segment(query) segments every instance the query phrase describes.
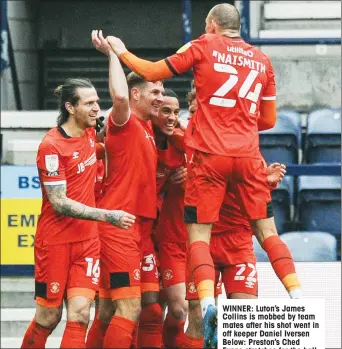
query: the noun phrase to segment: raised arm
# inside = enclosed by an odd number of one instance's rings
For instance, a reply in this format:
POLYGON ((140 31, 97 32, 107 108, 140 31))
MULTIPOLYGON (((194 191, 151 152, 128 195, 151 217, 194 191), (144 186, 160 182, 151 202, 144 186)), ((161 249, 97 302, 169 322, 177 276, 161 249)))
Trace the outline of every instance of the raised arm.
POLYGON ((92 41, 97 50, 107 55, 109 59, 109 89, 113 102, 113 106, 111 116, 113 121, 115 125, 120 126, 124 125, 128 121, 129 117, 129 93, 126 78, 119 59, 109 45, 107 39, 103 38, 102 31, 92 31, 92 41))

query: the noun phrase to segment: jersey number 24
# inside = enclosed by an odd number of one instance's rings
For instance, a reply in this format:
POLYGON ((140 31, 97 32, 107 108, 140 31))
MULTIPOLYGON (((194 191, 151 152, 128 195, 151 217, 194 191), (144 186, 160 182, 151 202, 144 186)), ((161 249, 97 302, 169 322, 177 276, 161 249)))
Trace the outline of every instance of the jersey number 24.
MULTIPOLYGON (((239 80, 238 72, 233 66, 226 64, 214 63, 214 70, 218 72, 227 73, 229 74, 229 77, 222 86, 218 89, 214 93, 209 102, 212 105, 230 108, 234 107, 236 104, 236 99, 223 98, 227 93, 232 90, 239 80)), ((249 113, 254 114, 256 110, 256 104, 258 101, 262 87, 262 83, 257 83, 255 87, 254 92, 250 91, 252 85, 258 76, 258 72, 252 69, 241 86, 238 93, 238 98, 245 98, 252 101, 249 113)))

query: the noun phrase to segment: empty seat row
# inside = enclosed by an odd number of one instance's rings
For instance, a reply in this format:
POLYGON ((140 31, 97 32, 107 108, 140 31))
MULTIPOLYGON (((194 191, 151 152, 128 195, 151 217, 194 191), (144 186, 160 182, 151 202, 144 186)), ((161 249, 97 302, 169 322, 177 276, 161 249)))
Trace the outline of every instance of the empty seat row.
MULTIPOLYGON (((338 260, 338 246, 337 239, 332 235, 326 232, 308 231, 297 231, 293 232, 289 232, 280 236, 281 240, 287 245, 292 255, 295 262, 329 262, 338 260)), ((258 262, 268 262, 269 259, 265 251, 264 251, 255 237, 253 237, 254 250, 258 262)))
MULTIPOLYGON (((303 162, 310 163, 314 163, 341 162, 341 109, 318 109, 309 114, 307 118, 307 125, 304 145, 303 148, 303 162)), ((268 163, 277 162, 288 164, 299 163, 299 151, 302 147, 302 123, 300 114, 291 110, 279 110, 277 114, 277 120, 276 124, 272 129, 260 132, 260 148, 263 155, 268 163)))
POLYGON ((297 180, 290 176, 286 176, 276 189, 272 191, 272 198, 276 224, 279 234, 281 234, 294 228, 301 230, 316 231, 326 231, 334 235, 339 239, 341 235, 341 177, 337 176, 299 176, 297 180))

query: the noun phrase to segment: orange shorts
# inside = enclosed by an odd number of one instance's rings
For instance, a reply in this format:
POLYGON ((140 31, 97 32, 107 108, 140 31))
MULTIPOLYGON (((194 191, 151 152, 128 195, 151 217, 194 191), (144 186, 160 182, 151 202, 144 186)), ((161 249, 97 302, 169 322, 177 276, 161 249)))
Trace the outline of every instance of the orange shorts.
POLYGON ((78 295, 82 295, 94 299, 95 293, 98 289, 99 285, 100 269, 99 263, 100 251, 100 242, 98 237, 78 242, 53 245, 38 246, 37 243, 34 248, 35 266, 35 294, 36 302, 44 306, 57 307, 62 304, 64 296, 68 298, 78 295), (72 294, 67 291, 73 289, 72 294))
POLYGON ((145 218, 141 220, 141 234, 142 238, 141 245, 141 293, 150 291, 155 292, 159 292, 160 288, 159 276, 158 271, 157 262, 157 258, 153 240, 152 237, 152 233, 154 222, 154 220, 145 218))
POLYGON ((187 243, 181 243, 161 242, 159 245, 159 254, 160 268, 162 279, 162 283, 165 288, 173 285, 185 282, 186 277, 187 243))
POLYGON ((251 220, 268 218, 273 216, 269 183, 268 185, 265 163, 261 156, 257 159, 253 158, 242 158, 221 156, 195 151, 191 162, 188 163, 188 175, 186 185, 185 198, 184 221, 187 223, 213 223, 219 220, 219 213, 227 187, 227 183, 230 183, 239 203, 243 213, 251 220))
POLYGON ((140 233, 141 229, 141 220, 138 216, 134 225, 126 230, 113 226, 107 223, 103 223, 99 224, 99 229, 101 245, 100 266, 101 266, 100 289, 100 297, 116 299, 133 298, 139 298, 141 293, 140 291, 141 273, 140 267, 141 257, 141 252, 140 245, 141 237, 140 233), (105 297, 105 290, 108 291, 105 297))
MULTIPOLYGON (((222 280, 227 296, 233 293, 245 293, 258 296, 258 281, 256 267, 256 258, 254 253, 252 237, 252 231, 243 227, 227 233, 213 234, 210 243, 210 249, 215 267, 216 281, 218 285, 221 276, 222 280)), ((194 284, 187 283, 187 299, 197 299, 198 297, 194 284)), ((216 295, 219 293, 216 288, 216 295)))
POLYGON ((135 224, 127 230, 125 230, 110 226, 99 225, 101 242, 101 280, 100 285, 101 289, 100 293, 100 297, 105 298, 119 299, 132 298, 140 298, 141 292, 152 291, 159 292, 159 280, 158 276, 153 242, 151 236, 153 220, 141 217, 137 217, 135 224))

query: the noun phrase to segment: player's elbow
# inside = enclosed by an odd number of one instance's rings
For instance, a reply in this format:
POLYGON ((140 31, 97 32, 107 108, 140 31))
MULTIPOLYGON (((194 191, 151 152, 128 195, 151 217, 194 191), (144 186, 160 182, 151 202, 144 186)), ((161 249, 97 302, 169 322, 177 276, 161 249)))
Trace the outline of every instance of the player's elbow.
POLYGON ((65 209, 65 205, 63 201, 59 200, 50 200, 50 203, 53 209, 56 214, 60 214, 65 215, 66 210, 65 209))
POLYGON ((129 99, 128 95, 120 94, 119 95, 115 95, 115 103, 117 104, 124 105, 128 105, 129 101, 129 99))
POLYGON ((270 129, 274 127, 276 123, 276 118, 272 118, 264 120, 266 121, 265 124, 266 129, 270 129))

